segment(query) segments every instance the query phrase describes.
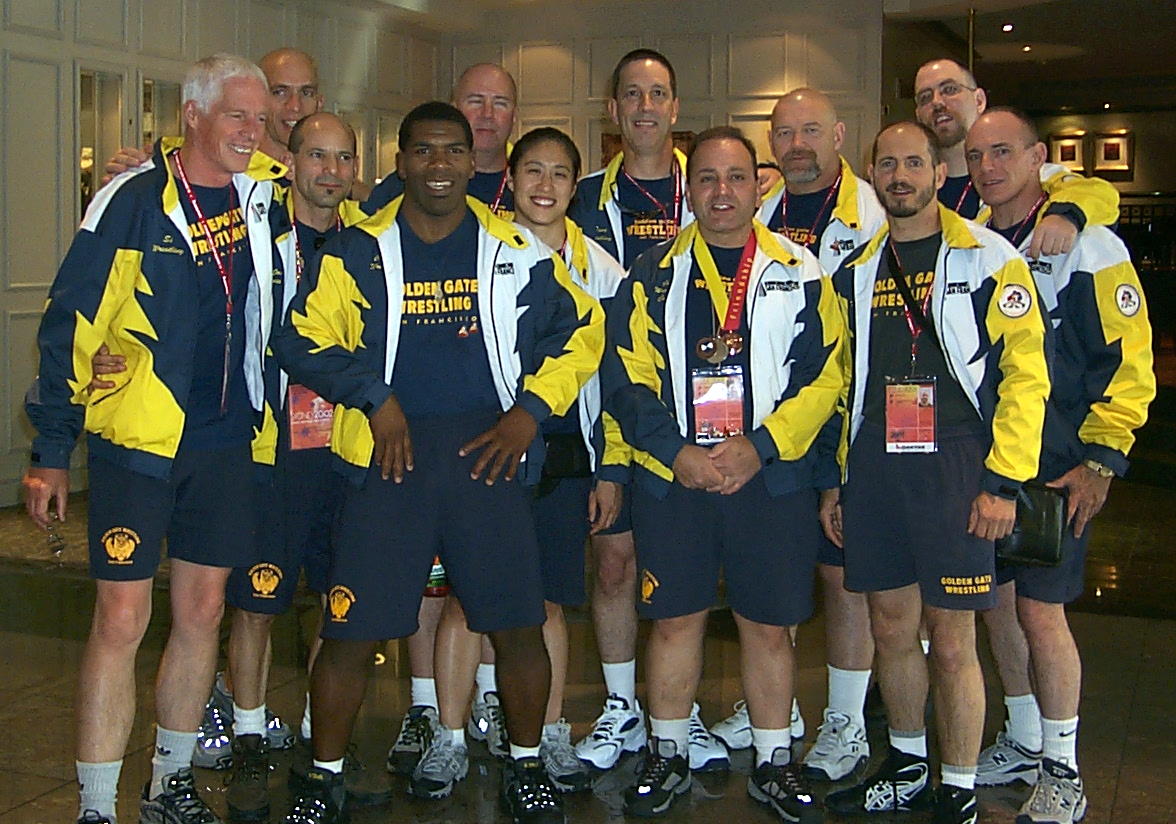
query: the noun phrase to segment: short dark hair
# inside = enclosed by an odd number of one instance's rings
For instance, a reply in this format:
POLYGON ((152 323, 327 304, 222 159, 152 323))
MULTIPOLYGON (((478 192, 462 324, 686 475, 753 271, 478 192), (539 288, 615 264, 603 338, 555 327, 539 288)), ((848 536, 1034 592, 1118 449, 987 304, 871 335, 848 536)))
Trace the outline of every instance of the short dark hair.
POLYGON ((781 173, 783 172, 777 163, 769 161, 759 161, 756 166, 757 170, 772 169, 781 173))
POLYGON ((686 174, 689 179, 693 166, 694 158, 698 149, 707 142, 723 139, 735 140, 741 143, 750 155, 752 169, 757 168, 757 160, 755 147, 739 128, 727 125, 722 125, 708 128, 696 136, 687 155, 686 174))
POLYGON ((398 134, 398 148, 405 152, 408 148, 412 130, 416 124, 428 121, 437 121, 450 122, 460 125, 468 148, 472 150, 473 144, 473 136, 471 127, 465 115, 450 103, 436 100, 423 103, 411 110, 401 122, 398 134))
POLYGON ((567 153, 571 162, 574 181, 579 178, 581 169, 581 155, 572 138, 562 131, 552 127, 541 127, 530 130, 525 134, 514 144, 508 161, 511 175, 515 176, 525 154, 537 145, 546 142, 552 142, 561 146, 567 153))
POLYGON ((942 155, 942 150, 939 145, 937 137, 931 129, 918 121, 910 120, 903 120, 886 125, 878 132, 873 141, 871 153, 871 164, 875 163, 877 158, 878 145, 881 135, 890 130, 902 126, 911 127, 921 132, 926 139, 933 167, 943 162, 942 155))
POLYGON ((353 153, 357 152, 357 138, 353 127, 337 115, 329 112, 318 112, 299 119, 291 131, 288 141, 288 147, 291 153, 296 154, 300 151, 305 136, 304 132, 309 127, 309 123, 316 118, 330 118, 342 125, 350 139, 353 153))
POLYGON ((1002 105, 986 108, 981 116, 997 112, 1003 112, 1009 114, 1022 124, 1029 136, 1029 146, 1035 145, 1036 143, 1041 142, 1038 130, 1034 122, 1027 114, 1024 110, 1014 106, 1002 105))
POLYGON ((676 73, 668 58, 656 50, 645 48, 637 48, 624 55, 617 63, 610 77, 609 86, 612 99, 617 99, 620 81, 620 74, 624 67, 634 62, 646 60, 652 60, 664 66, 669 74, 672 97, 677 98, 676 73))

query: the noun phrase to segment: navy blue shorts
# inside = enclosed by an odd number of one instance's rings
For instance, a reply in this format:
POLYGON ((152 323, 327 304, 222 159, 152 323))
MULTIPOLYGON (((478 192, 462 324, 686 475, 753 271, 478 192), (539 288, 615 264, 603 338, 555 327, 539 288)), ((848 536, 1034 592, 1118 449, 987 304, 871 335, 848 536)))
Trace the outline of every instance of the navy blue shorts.
POLYGON ((776 497, 769 495, 761 472, 735 495, 723 496, 672 484, 665 499, 659 499, 638 484, 633 484, 633 515, 639 585, 638 610, 643 618, 670 618, 706 610, 715 603, 721 568, 729 605, 740 616, 759 623, 785 627, 802 622, 812 615, 818 530, 815 492, 811 489, 776 497))
POLYGON ((851 591, 883 591, 918 583, 924 603, 947 609, 974 610, 991 608, 995 603, 994 544, 966 532, 972 503, 979 493, 984 460, 989 449, 987 435, 977 426, 939 432, 938 452, 929 454, 886 454, 883 427, 863 422, 848 455, 848 481, 841 495, 845 550, 845 587, 851 591))
POLYGON ((843 549, 832 542, 827 538, 822 527, 819 531, 818 544, 818 563, 829 566, 841 567, 845 567, 845 558, 843 549))
POLYGON ((236 568, 230 576, 226 597, 230 605, 252 612, 277 615, 288 609, 296 592, 300 574, 304 569, 309 588, 320 595, 326 593, 332 524, 338 512, 346 482, 332 469, 330 449, 323 448, 294 451, 282 446, 269 480, 257 484, 255 495, 258 507, 258 560, 249 567, 236 568))
POLYGON ((539 552, 531 512, 531 491, 517 480, 507 483, 500 478, 492 487, 469 477, 477 456, 458 457, 458 448, 493 425, 497 416, 465 416, 410 423, 415 467, 400 484, 381 478, 378 466, 371 468, 362 486, 348 486, 333 535, 333 554, 328 580, 327 606, 322 636, 329 639, 378 640, 408 636, 416 630, 418 609, 434 556, 440 556, 454 594, 460 599, 471 631, 485 632, 540 625, 545 621, 539 552))
POLYGON ((89 496, 88 535, 91 576, 101 580, 143 580, 153 577, 161 560, 162 546, 166 538, 168 557, 203 565, 226 568, 251 564, 256 557, 254 529, 254 472, 249 443, 222 448, 203 450, 180 450, 173 462, 169 479, 152 478, 91 454, 89 458, 89 496))
POLYGON ((585 587, 585 548, 590 529, 588 518, 588 498, 594 483, 592 477, 549 478, 546 475, 534 491, 531 506, 540 554, 544 599, 550 602, 567 606, 581 605, 586 600, 585 587))

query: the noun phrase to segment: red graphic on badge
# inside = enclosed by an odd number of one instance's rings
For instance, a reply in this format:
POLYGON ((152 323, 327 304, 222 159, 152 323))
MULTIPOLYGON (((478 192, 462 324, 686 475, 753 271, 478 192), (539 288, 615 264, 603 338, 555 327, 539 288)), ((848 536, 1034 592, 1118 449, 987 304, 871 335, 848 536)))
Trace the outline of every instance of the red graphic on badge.
POLYGON ((326 447, 330 445, 334 406, 308 388, 298 384, 291 384, 288 388, 287 408, 289 417, 291 450, 300 450, 326 447))

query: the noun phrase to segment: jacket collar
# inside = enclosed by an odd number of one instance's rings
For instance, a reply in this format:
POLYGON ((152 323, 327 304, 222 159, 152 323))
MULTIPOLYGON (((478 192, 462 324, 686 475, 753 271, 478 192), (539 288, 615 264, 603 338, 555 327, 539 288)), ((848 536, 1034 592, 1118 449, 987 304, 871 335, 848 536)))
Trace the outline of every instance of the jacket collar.
MULTIPOLYGON (((949 248, 969 249, 974 248, 982 248, 983 244, 977 239, 969 222, 958 214, 937 201, 943 239, 949 248)), ((889 222, 885 222, 866 246, 861 255, 851 265, 859 265, 870 259, 878 252, 889 237, 889 222)))
MULTIPOLYGON (((609 163, 605 169, 597 208, 603 210, 608 202, 613 198, 616 185, 623 161, 623 152, 618 152, 609 163)), ((686 156, 676 147, 673 151, 675 158, 680 166, 682 185, 685 189, 686 156)))
POLYGON ((567 244, 571 251, 571 259, 572 265, 580 275, 584 282, 588 283, 589 273, 589 263, 587 246, 583 232, 577 224, 569 218, 565 217, 565 223, 567 238, 567 244))
MULTIPOLYGON (((841 178, 837 199, 829 220, 838 220, 851 229, 857 230, 860 225, 860 216, 858 208, 858 188, 860 183, 849 164, 844 157, 839 155, 841 178)), ((769 189, 763 198, 763 203, 781 197, 785 186, 785 180, 781 179, 769 189)))
MULTIPOLYGON (((467 206, 474 214, 482 229, 495 238, 516 249, 526 249, 530 245, 514 224, 495 215, 487 205, 467 194, 466 199, 467 206)), ((374 237, 388 229, 394 223, 405 196, 400 194, 368 219, 358 225, 374 237)))
MULTIPOLYGON (((178 186, 167 159, 184 145, 184 137, 162 137, 156 142, 153 152, 153 162, 163 169, 166 179, 162 197, 164 211, 169 213, 179 205, 178 186)), ((248 167, 243 174, 256 181, 278 180, 284 178, 288 172, 287 167, 260 151, 255 151, 251 157, 248 167)), ((234 179, 240 176, 235 174, 234 179)))
MULTIPOLYGON (((771 231, 757 219, 753 219, 752 226, 756 237, 757 249, 769 258, 789 267, 794 267, 800 265, 800 260, 790 253, 780 242, 780 237, 771 231)), ((673 258, 683 254, 690 254, 693 242, 700 230, 696 220, 679 232, 666 254, 659 263, 660 269, 670 266, 673 258)))

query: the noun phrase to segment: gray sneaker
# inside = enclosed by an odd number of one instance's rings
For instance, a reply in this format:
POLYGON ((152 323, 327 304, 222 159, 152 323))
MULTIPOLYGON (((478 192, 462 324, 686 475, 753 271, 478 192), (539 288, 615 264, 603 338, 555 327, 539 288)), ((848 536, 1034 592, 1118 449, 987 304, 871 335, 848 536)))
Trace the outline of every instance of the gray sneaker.
POLYGON ((491 755, 498 758, 504 758, 510 753, 504 718, 497 692, 485 692, 481 699, 473 700, 470 718, 467 725, 467 735, 473 740, 485 742, 491 755))
POLYGON ((386 768, 388 772, 408 776, 412 775, 423 754, 432 741, 440 725, 437 709, 422 705, 413 705, 409 709, 402 720, 398 736, 387 754, 386 768))
POLYGON ((1081 778, 1075 770, 1066 765, 1048 758, 1043 758, 1034 790, 1022 807, 1016 819, 1016 824, 1073 824, 1084 818, 1087 808, 1087 802, 1081 778))
POLYGON ((540 746, 540 757, 552 783, 559 791, 564 793, 577 792, 588 789, 591 785, 591 774, 586 764, 578 758, 571 742, 571 728, 564 718, 554 723, 544 726, 540 746))
POLYGON ((424 753, 413 772, 410 783, 410 793, 416 797, 430 799, 443 799, 451 794, 455 784, 466 777, 469 764, 468 751, 466 745, 455 743, 449 735, 443 734, 434 738, 424 753))
POLYGON ((216 770, 226 770, 232 765, 231 735, 231 703, 228 717, 216 702, 215 695, 206 704, 197 736, 197 740, 193 754, 193 766, 216 770))
POLYGON ((187 768, 168 776, 164 780, 165 792, 152 798, 147 797, 152 786, 149 780, 143 791, 140 807, 140 824, 222 824, 220 820, 197 793, 191 768, 187 768))
POLYGON ((1035 752, 1024 746, 1005 731, 997 732, 995 743, 984 749, 979 756, 975 782, 977 786, 998 786, 1011 784, 1017 781, 1034 784, 1037 780, 1041 759, 1041 751, 1035 752))

